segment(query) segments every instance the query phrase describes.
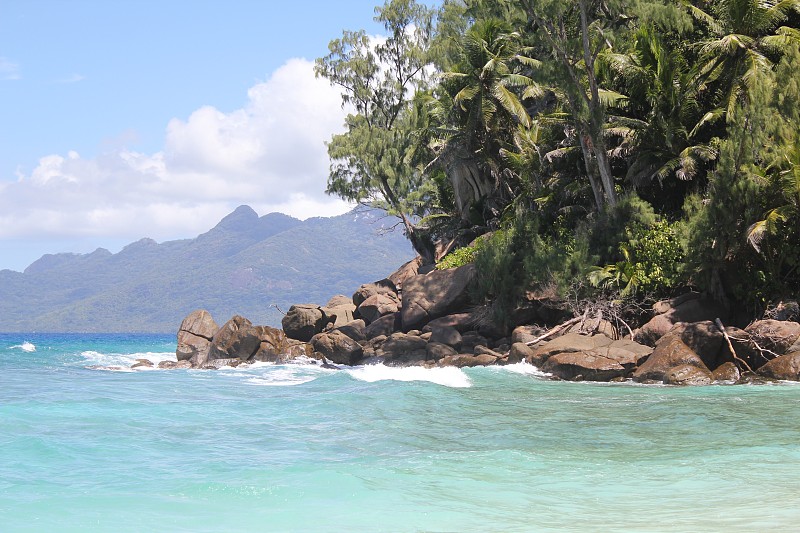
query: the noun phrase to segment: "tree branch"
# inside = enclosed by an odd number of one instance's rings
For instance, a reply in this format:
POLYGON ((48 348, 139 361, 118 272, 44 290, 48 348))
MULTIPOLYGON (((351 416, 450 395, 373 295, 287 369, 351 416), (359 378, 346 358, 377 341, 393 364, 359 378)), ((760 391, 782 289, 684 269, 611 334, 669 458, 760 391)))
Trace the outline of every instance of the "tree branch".
POLYGON ((734 359, 736 361, 740 362, 748 371, 752 373, 753 371, 746 361, 745 361, 738 356, 735 350, 723 324, 719 318, 716 318, 715 323, 718 328, 722 333, 724 338, 727 343, 728 348, 734 359))

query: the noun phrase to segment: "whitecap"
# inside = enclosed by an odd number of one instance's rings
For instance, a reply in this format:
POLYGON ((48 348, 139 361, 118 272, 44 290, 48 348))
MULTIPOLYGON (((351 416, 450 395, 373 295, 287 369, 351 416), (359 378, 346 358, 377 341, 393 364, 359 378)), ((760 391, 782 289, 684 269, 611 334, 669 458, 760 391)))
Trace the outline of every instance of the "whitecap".
POLYGON ((335 370, 324 369, 315 365, 271 365, 272 367, 268 371, 256 376, 251 377, 245 380, 246 383, 262 386, 292 386, 310 382, 315 380, 320 376, 335 372, 335 370))
POLYGON ((403 367, 392 367, 378 364, 376 365, 367 365, 345 370, 349 375, 358 380, 368 382, 373 382, 389 380, 408 382, 415 381, 425 381, 448 387, 457 388, 471 387, 472 383, 468 376, 461 369, 454 367, 444 367, 426 368, 417 366, 403 367))
POLYGON ((535 366, 525 362, 517 363, 503 366, 491 367, 504 371, 508 371, 514 373, 544 378, 552 376, 551 373, 544 372, 535 366))
MULTIPOLYGON (((153 368, 157 367, 158 363, 167 360, 175 361, 175 352, 140 352, 127 354, 119 353, 105 353, 93 350, 87 350, 80 353, 85 360, 84 362, 91 366, 104 367, 129 367, 138 362, 139 359, 146 359, 153 363, 153 368)), ((147 367, 138 367, 141 369, 150 369, 147 367)))
POLYGON ((36 350, 36 346, 32 343, 28 341, 24 341, 23 344, 10 346, 9 349, 20 349, 26 352, 35 352, 36 350))

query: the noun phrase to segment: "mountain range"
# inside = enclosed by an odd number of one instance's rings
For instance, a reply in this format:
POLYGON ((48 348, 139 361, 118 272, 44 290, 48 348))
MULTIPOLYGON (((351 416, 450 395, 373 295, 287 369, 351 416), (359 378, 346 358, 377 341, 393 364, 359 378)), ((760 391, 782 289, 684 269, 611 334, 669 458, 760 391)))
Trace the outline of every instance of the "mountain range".
POLYGON ((414 255, 411 247, 401 232, 389 231, 391 220, 382 212, 360 208, 336 217, 299 220, 277 212, 260 216, 249 206, 240 206, 209 231, 195 238, 158 243, 147 238, 131 243, 115 254, 100 248, 89 254, 46 254, 22 271, 0 270, 0 332, 175 332, 186 314, 196 309, 207 309, 220 325, 234 314, 241 314, 257 324, 278 326, 283 313, 294 303, 326 303, 331 296, 338 294, 350 295, 360 284, 384 278, 414 255))

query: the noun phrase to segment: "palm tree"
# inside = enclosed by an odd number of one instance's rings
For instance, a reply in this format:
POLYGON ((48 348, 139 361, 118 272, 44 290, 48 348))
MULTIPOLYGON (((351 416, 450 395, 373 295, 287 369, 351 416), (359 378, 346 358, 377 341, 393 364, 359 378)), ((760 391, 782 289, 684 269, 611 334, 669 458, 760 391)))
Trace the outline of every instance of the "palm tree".
POLYGON ((613 207, 618 202, 603 130, 606 122, 605 107, 611 94, 600 86, 596 71, 596 63, 599 53, 610 46, 608 38, 612 32, 607 31, 613 19, 606 2, 596 3, 586 0, 572 2, 526 0, 522 3, 531 26, 535 26, 551 51, 553 72, 558 72, 561 79, 557 83, 561 83, 570 106, 574 123, 577 129, 585 166, 600 210, 606 202, 613 207))
POLYGON ((775 185, 782 199, 785 203, 766 212, 763 219, 756 222, 749 227, 747 233, 748 242, 759 252, 761 252, 761 242, 766 235, 777 234, 780 230, 780 225, 794 223, 798 235, 800 235, 800 144, 796 144, 784 155, 783 168, 774 175, 775 185))
POLYGON ((639 28, 633 36, 632 49, 629 53, 606 53, 599 57, 601 68, 611 79, 618 79, 628 97, 627 104, 628 117, 610 117, 610 122, 618 122, 615 130, 624 140, 612 153, 628 159, 627 180, 637 187, 648 184, 656 178, 661 184, 667 179, 692 180, 711 161, 717 158, 717 152, 713 145, 700 140, 705 126, 719 118, 719 109, 702 114, 698 100, 698 93, 692 72, 678 49, 668 47, 660 33, 653 26, 646 25, 639 28))
POLYGON ((703 89, 712 85, 720 87, 722 94, 721 108, 729 117, 737 102, 747 98, 764 74, 773 67, 773 58, 780 56, 786 45, 793 41, 800 42, 800 32, 795 28, 780 26, 791 10, 800 11, 800 0, 717 0, 711 4, 711 12, 707 13, 694 6, 691 12, 706 25, 712 37, 700 42, 700 60, 697 79, 703 89))
POLYGON ((539 86, 525 73, 525 69, 535 68, 539 62, 526 56, 516 32, 511 32, 507 24, 494 19, 478 21, 467 31, 461 46, 462 61, 451 71, 442 74, 442 92, 429 116, 437 118, 434 128, 439 132, 433 147, 437 155, 429 166, 443 168, 451 181, 459 212, 464 220, 468 219, 470 209, 491 196, 514 195, 509 184, 502 181, 500 165, 501 150, 513 141, 513 132, 517 124, 530 128, 531 120, 522 101, 543 94, 539 86))

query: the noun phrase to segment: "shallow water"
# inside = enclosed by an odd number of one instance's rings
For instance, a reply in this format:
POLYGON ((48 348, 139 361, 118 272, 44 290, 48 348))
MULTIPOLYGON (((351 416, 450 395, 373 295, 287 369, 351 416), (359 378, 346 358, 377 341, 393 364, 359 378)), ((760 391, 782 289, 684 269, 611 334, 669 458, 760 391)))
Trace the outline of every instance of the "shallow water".
POLYGON ((307 365, 261 365, 245 369, 112 372, 88 367, 131 364, 141 356, 155 361, 174 358, 174 337, 156 336, 2 334, 0 346, 0 531, 461 531, 713 531, 796 530, 800 512, 800 387, 795 384, 690 388, 550 382, 529 366, 467 369, 395 369, 378 366, 335 371, 307 365))

